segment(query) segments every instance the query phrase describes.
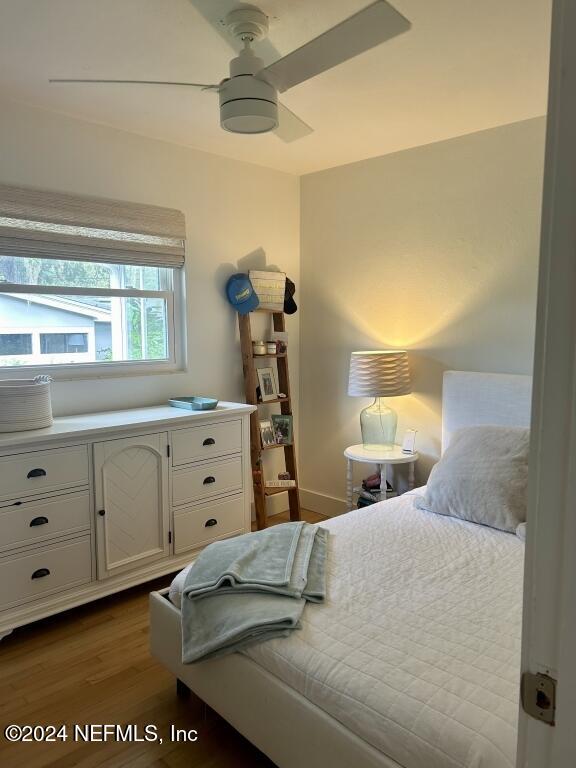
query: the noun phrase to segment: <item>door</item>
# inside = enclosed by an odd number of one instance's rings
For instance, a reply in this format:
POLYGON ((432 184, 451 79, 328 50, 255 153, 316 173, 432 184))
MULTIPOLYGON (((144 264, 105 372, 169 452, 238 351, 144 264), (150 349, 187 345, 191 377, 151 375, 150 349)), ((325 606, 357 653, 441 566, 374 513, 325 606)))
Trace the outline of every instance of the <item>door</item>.
POLYGON ((113 440, 94 444, 94 456, 96 507, 96 526, 98 578, 102 579, 137 568, 169 556, 169 523, 167 433, 154 434, 113 440))
POLYGON ((576 765, 576 558, 574 543, 576 538, 576 218, 576 2, 572 0, 553 0, 552 46, 543 209, 534 380, 531 463, 526 551, 522 671, 545 674, 557 680, 555 726, 547 725, 521 711, 517 767, 526 768, 570 768, 576 765))

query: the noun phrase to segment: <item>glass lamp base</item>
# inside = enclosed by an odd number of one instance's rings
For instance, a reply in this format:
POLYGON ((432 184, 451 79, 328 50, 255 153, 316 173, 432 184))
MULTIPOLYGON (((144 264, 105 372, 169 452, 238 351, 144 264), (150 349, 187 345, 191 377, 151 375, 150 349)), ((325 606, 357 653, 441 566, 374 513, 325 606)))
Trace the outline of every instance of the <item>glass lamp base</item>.
POLYGON ((363 447, 367 450, 375 451, 380 451, 393 450, 395 443, 396 432, 397 426, 397 413, 385 405, 382 398, 377 397, 370 406, 361 411, 360 418, 363 447))

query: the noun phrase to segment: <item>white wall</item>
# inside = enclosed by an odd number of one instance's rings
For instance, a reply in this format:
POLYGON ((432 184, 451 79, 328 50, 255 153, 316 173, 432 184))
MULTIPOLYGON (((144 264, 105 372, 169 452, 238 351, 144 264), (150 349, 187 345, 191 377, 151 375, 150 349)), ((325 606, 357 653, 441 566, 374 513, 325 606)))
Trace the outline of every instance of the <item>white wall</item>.
MULTIPOLYGON (((131 377, 93 381, 55 382, 53 386, 53 404, 56 415, 164 402, 169 395, 200 393, 232 400, 244 400, 240 350, 238 345, 236 315, 224 299, 224 283, 240 261, 243 269, 263 258, 285 270, 299 287, 299 182, 295 176, 142 137, 4 101, 0 111, 0 181, 178 208, 186 215, 188 243, 186 273, 187 292, 188 372, 180 374, 131 377)), ((287 320, 291 344, 291 375, 298 382, 298 314, 287 320)))
POLYGON ((399 438, 407 427, 419 429, 417 447, 423 456, 418 466, 419 480, 424 480, 440 449, 440 403, 442 372, 451 369, 531 373, 533 347, 545 118, 539 118, 305 176, 301 184, 303 310, 301 320, 301 484, 305 488, 304 503, 309 507, 328 510, 342 509, 328 497, 343 499, 345 468, 342 452, 346 446, 360 441, 358 413, 370 401, 346 395, 349 354, 354 350, 396 347, 410 350, 414 394, 391 403, 399 412, 399 438))

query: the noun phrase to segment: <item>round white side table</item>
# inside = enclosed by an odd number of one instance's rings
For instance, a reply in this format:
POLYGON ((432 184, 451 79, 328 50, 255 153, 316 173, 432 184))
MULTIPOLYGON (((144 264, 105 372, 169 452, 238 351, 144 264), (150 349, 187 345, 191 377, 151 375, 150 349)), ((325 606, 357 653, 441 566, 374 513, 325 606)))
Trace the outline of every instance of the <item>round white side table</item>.
POLYGON ((353 461, 376 464, 380 475, 380 490, 384 492, 383 498, 385 498, 387 475, 387 467, 391 465, 409 464, 408 473, 408 490, 412 490, 414 486, 414 465, 418 458, 418 452, 407 454, 402 452, 401 446, 397 445, 392 449, 380 452, 365 449, 361 443, 345 449, 344 454, 347 460, 347 507, 350 511, 353 507, 354 488, 353 483, 353 461))

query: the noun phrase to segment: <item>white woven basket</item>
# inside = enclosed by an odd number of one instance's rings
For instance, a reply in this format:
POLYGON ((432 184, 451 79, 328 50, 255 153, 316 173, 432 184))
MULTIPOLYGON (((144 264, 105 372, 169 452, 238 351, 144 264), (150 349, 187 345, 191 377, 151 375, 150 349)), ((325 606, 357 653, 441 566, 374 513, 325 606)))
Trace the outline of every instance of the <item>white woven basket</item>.
POLYGON ((37 377, 33 379, 7 380, 0 380, 0 432, 12 432, 38 429, 50 426, 53 422, 50 392, 50 377, 37 377))
POLYGON ((259 308, 278 312, 282 312, 284 307, 286 279, 286 274, 278 271, 266 271, 250 270, 249 275, 250 281, 254 290, 259 300, 259 308))

